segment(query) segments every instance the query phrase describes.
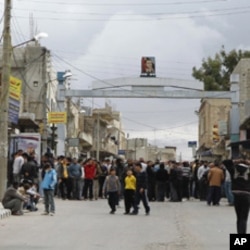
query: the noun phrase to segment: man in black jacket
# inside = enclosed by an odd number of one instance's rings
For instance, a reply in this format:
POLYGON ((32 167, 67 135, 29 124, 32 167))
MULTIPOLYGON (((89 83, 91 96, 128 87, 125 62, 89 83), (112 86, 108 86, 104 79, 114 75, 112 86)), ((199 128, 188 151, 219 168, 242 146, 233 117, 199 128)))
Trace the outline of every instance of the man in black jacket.
POLYGON ((226 163, 224 160, 224 164, 228 170, 231 176, 232 180, 232 191, 234 195, 234 204, 237 220, 237 230, 238 234, 246 234, 247 232, 247 223, 250 207, 250 169, 249 162, 247 161, 240 161, 234 160, 235 165, 230 159, 226 163))
POLYGON ((31 157, 26 153, 25 153, 22 155, 24 159, 24 164, 23 164, 21 169, 20 174, 22 178, 22 179, 27 180, 31 180, 33 183, 38 177, 38 166, 32 157, 31 157))
POLYGON ((142 200, 146 215, 149 215, 150 209, 149 204, 148 206, 147 187, 147 176, 146 172, 142 170, 142 166, 140 162, 137 162, 135 165, 136 179, 136 187, 135 198, 134 209, 131 215, 137 215, 138 213, 138 207, 140 203, 141 199, 142 200))

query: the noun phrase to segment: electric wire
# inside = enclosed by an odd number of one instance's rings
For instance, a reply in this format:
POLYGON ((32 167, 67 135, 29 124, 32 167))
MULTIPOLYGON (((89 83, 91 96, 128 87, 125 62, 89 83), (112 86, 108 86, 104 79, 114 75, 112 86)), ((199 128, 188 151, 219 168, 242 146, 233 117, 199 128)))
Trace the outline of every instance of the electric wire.
MULTIPOLYGON (((227 2, 227 0, 209 0, 193 1, 189 1, 183 2, 185 1, 166 2, 162 2, 142 3, 134 3, 136 2, 130 3, 104 3, 102 2, 98 3, 78 2, 72 2, 65 1, 67 2, 59 1, 60 2, 49 1, 33 0, 32 2, 34 3, 47 4, 66 5, 70 5, 70 6, 74 5, 87 6, 96 6, 100 7, 100 6, 104 7, 117 6, 163 6, 174 5, 172 6, 179 5, 184 5, 199 4, 212 3, 217 2, 215 3, 222 2, 227 2)), ((21 1, 24 2, 23 0, 21 1)))
MULTIPOLYGON (((222 13, 213 13, 215 14, 210 13, 202 15, 188 15, 180 16, 176 15, 170 16, 165 16, 154 18, 149 18, 146 16, 144 18, 116 19, 112 18, 112 22, 146 22, 157 21, 185 19, 202 18, 207 17, 224 16, 228 16, 242 14, 246 14, 250 13, 250 10, 244 10, 240 11, 234 11, 222 13)), ((57 18, 49 17, 51 18, 45 17, 37 17, 37 19, 44 20, 62 21, 69 22, 73 22, 77 21, 81 22, 82 21, 86 22, 93 21, 98 21, 102 22, 106 21, 110 21, 110 18, 104 19, 98 19, 78 18, 66 18, 68 19, 62 18, 57 18)), ((28 18, 27 17, 21 16, 16 16, 16 17, 24 19, 28 18)))
POLYGON ((23 42, 21 41, 25 41, 26 40, 23 32, 22 31, 18 21, 14 16, 11 20, 12 20, 12 30, 11 30, 13 35, 15 35, 16 39, 20 42, 17 42, 17 44, 23 42))
MULTIPOLYGON (((35 9, 32 11, 39 13, 44 13, 59 14, 63 15, 67 14, 80 15, 101 16, 141 16, 139 15, 147 16, 151 17, 167 15, 183 15, 200 14, 204 14, 216 12, 238 11, 249 9, 250 7, 249 5, 245 6, 228 8, 215 9, 199 10, 188 11, 168 12, 163 12, 135 13, 125 13, 119 12, 114 14, 114 13, 89 12, 63 11, 47 10, 43 10, 39 9, 39 10, 35 9)), ((23 9, 17 8, 17 10, 23 11, 27 11, 27 9, 23 9)))

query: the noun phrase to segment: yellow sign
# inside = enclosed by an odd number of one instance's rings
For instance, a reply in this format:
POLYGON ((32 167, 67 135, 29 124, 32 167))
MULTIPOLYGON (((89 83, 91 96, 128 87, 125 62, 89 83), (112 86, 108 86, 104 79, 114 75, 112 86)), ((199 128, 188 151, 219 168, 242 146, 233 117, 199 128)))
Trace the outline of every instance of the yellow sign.
POLYGON ((11 76, 10 78, 9 93, 9 97, 14 99, 16 100, 20 100, 20 98, 22 87, 22 81, 19 79, 11 76))
POLYGON ((43 123, 39 123, 39 133, 42 135, 44 132, 44 124, 43 123))
POLYGON ((52 123, 57 124, 64 123, 64 125, 67 121, 67 113, 65 112, 49 112, 48 115, 48 123, 52 123))

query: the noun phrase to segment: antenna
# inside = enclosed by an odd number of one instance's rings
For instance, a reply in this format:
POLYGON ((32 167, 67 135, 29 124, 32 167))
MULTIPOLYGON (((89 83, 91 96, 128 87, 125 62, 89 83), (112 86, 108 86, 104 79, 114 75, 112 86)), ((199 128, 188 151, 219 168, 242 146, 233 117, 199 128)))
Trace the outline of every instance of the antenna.
POLYGON ((34 22, 33 13, 30 13, 29 16, 30 31, 30 39, 32 39, 33 38, 35 34, 34 33, 34 22))

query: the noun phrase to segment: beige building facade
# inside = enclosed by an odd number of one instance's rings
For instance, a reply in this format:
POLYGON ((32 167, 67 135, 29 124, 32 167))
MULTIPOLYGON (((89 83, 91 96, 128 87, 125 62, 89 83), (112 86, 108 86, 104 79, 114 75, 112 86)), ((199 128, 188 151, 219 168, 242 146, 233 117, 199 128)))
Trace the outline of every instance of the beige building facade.
POLYGON ((198 113, 199 117, 199 148, 197 152, 197 156, 201 159, 211 159, 218 158, 220 159, 226 157, 227 153, 225 149, 226 142, 229 136, 229 117, 231 105, 231 101, 228 99, 212 99, 202 99, 201 102, 200 108, 198 113))

